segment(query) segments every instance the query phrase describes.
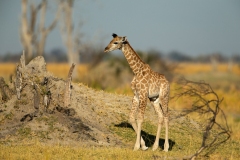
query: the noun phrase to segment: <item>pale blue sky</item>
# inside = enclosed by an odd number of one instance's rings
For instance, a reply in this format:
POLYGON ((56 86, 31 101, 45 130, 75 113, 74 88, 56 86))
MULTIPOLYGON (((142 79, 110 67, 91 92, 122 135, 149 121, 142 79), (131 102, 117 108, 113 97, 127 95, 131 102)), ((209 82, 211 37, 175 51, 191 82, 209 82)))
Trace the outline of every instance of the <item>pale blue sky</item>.
MULTIPOLYGON (((106 0, 102 1, 98 0, 76 0, 74 7, 74 15, 75 29, 78 29, 77 25, 81 20, 84 24, 80 31, 84 34, 84 38, 93 41, 97 47, 102 43, 103 49, 111 39, 111 34, 116 33, 121 36, 127 36, 129 41, 134 49, 146 51, 150 49, 156 49, 166 54, 172 51, 178 51, 188 55, 209 54, 216 52, 220 52, 226 55, 230 55, 240 53, 240 0, 153 0, 149 1, 143 0, 106 0)), ((0 55, 9 52, 14 53, 22 51, 22 47, 20 42, 19 33, 21 5, 20 0, 0 0, 0 55)), ((50 51, 55 48, 65 48, 62 43, 60 33, 57 27, 49 36, 47 40, 46 51, 50 51)), ((54 0, 49 7, 48 19, 49 23, 54 13, 54 0)))

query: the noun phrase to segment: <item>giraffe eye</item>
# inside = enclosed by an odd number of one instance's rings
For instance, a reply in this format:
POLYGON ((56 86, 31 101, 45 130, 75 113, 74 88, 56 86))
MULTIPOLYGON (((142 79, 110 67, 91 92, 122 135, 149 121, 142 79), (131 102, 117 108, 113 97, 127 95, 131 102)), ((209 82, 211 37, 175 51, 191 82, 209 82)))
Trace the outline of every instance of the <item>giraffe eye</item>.
POLYGON ((114 44, 118 44, 118 42, 114 42, 114 44))

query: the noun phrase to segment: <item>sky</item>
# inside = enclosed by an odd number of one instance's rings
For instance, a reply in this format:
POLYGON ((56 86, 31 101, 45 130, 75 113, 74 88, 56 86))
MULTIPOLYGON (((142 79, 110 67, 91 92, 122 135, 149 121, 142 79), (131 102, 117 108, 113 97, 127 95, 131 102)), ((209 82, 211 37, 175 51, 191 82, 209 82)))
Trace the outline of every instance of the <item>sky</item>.
MULTIPOLYGON (((157 50, 165 54, 169 53, 173 51, 177 51, 187 55, 194 56, 204 54, 221 53, 230 56, 234 54, 240 54, 240 0, 153 0, 149 1, 143 0, 121 0, 117 1, 113 0, 75 0, 74 5, 73 18, 75 31, 83 34, 83 42, 91 42, 92 45, 100 46, 104 49, 112 38, 112 33, 116 33, 120 36, 127 36, 128 40, 133 48, 137 50, 147 51, 152 49, 157 50), (80 28, 78 25, 81 21, 82 25, 80 28)), ((21 10, 21 0, 0 0, 0 54, 11 53, 20 53, 23 49, 20 42, 19 30, 21 10)), ((61 33, 58 26, 48 35, 45 51, 48 52, 57 48, 66 49, 61 38, 61 33)), ((55 13, 55 1, 51 0, 48 9, 46 27, 51 21, 55 13)), ((40 0, 32 0, 32 2, 38 3, 40 0)))

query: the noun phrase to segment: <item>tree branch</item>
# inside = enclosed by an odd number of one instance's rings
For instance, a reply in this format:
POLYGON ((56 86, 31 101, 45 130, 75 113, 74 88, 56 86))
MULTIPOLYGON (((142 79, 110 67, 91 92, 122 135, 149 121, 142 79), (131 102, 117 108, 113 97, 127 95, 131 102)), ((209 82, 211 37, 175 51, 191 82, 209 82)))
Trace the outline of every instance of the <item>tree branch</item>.
POLYGON ((181 78, 178 83, 181 86, 175 91, 180 91, 180 93, 176 93, 172 99, 175 98, 179 99, 177 98, 191 97, 192 101, 192 104, 190 109, 184 110, 182 114, 179 116, 185 116, 191 113, 197 113, 206 115, 206 120, 202 120, 207 124, 203 125, 206 126, 203 132, 203 135, 201 147, 194 154, 190 156, 188 156, 189 159, 193 159, 195 158, 205 150, 206 150, 205 156, 206 155, 210 153, 215 150, 218 146, 224 143, 230 138, 231 132, 229 129, 225 114, 224 113, 220 107, 220 105, 223 99, 219 99, 217 93, 213 91, 212 87, 208 84, 202 81, 200 82, 195 82, 184 79, 186 78, 181 78), (224 116, 223 122, 224 120, 225 124, 221 124, 217 122, 218 116, 219 118, 219 113, 224 116), (212 136, 213 132, 214 130, 214 136, 213 134, 212 136))

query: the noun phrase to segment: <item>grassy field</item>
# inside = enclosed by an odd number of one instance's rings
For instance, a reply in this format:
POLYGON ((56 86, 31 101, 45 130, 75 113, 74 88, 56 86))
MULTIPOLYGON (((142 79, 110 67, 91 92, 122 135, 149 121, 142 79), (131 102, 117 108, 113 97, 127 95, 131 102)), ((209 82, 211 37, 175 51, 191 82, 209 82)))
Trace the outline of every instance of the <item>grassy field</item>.
MULTIPOLYGON (((53 145, 45 145, 40 143, 36 140, 35 142, 31 142, 23 143, 19 145, 14 145, 8 146, 4 145, 0 145, 1 148, 0 153, 0 158, 3 160, 16 160, 14 159, 23 160, 30 160, 34 159, 43 160, 58 160, 87 159, 118 159, 122 160, 129 159, 137 160, 154 159, 180 159, 185 156, 192 154, 192 148, 200 147, 193 143, 197 140, 192 140, 190 135, 189 137, 190 141, 186 139, 186 145, 190 148, 181 148, 181 146, 176 147, 168 152, 164 152, 159 149, 154 152, 150 149, 146 151, 139 150, 134 152, 131 147, 125 147, 121 148, 117 147, 77 147, 56 145, 52 146, 53 145)), ((215 152, 215 153, 207 157, 202 157, 202 159, 227 159, 234 160, 240 158, 239 151, 239 143, 229 142, 224 146, 231 147, 231 149, 228 149, 223 146, 219 147, 215 152)))
MULTIPOLYGON (((191 139, 191 133, 181 132, 186 137, 190 137, 187 140, 181 139, 181 135, 179 135, 179 129, 172 129, 172 133, 170 133, 170 138, 180 140, 184 145, 189 146, 182 149, 182 146, 174 147, 171 151, 167 153, 160 151, 152 152, 151 150, 134 152, 132 150, 132 146, 127 148, 103 147, 93 147, 89 148, 66 146, 52 146, 41 144, 37 138, 30 141, 23 142, 22 144, 12 145, 0 144, 0 159, 163 159, 167 157, 171 159, 185 155, 191 154, 194 149, 199 147, 198 145, 201 139, 191 139)), ((216 93, 225 100, 221 103, 221 107, 227 115, 227 119, 232 132, 231 138, 225 145, 220 147, 216 152, 209 157, 209 159, 240 159, 240 99, 240 65, 235 64, 230 72, 227 64, 220 64, 217 70, 213 71, 210 64, 198 64, 185 63, 177 65, 179 66, 174 72, 176 78, 171 85, 171 97, 176 87, 176 80, 178 76, 183 76, 190 80, 195 81, 203 80, 211 85, 216 93)), ((68 73, 69 67, 67 64, 47 64, 47 69, 56 76, 65 79, 68 73)), ((135 135, 131 129, 127 128, 121 128, 117 130, 113 128, 113 131, 117 133, 121 137, 127 141, 134 143, 135 135)), ((0 64, 0 76, 4 77, 8 81, 10 76, 14 72, 16 64, 0 64)), ((169 107, 175 110, 179 110, 188 107, 188 100, 182 100, 180 99, 176 101, 170 101, 169 107)), ((113 92, 119 94, 123 94, 132 95, 130 84, 126 84, 123 88, 108 89, 108 92, 113 92)), ((80 77, 88 76, 88 67, 85 65, 79 65, 77 70, 80 77)), ((150 126, 145 124, 144 129, 155 136, 156 129, 154 126, 150 126)), ((184 131, 183 125, 178 128, 183 128, 182 131, 184 131)))
POLYGON ((132 150, 124 148, 94 148, 96 147, 90 148, 77 148, 62 146, 53 146, 55 147, 50 146, 36 145, 33 145, 29 146, 12 146, 10 150, 8 146, 6 150, 3 147, 4 153, 1 150, 1 156, 0 154, 1 159, 26 159, 30 160, 33 159, 44 160, 42 159, 49 160, 63 160, 84 159, 99 159, 97 160, 106 159, 147 159, 164 158, 164 155, 159 152, 157 152, 154 154, 148 151, 147 152, 141 151, 137 152, 133 152, 132 150))

